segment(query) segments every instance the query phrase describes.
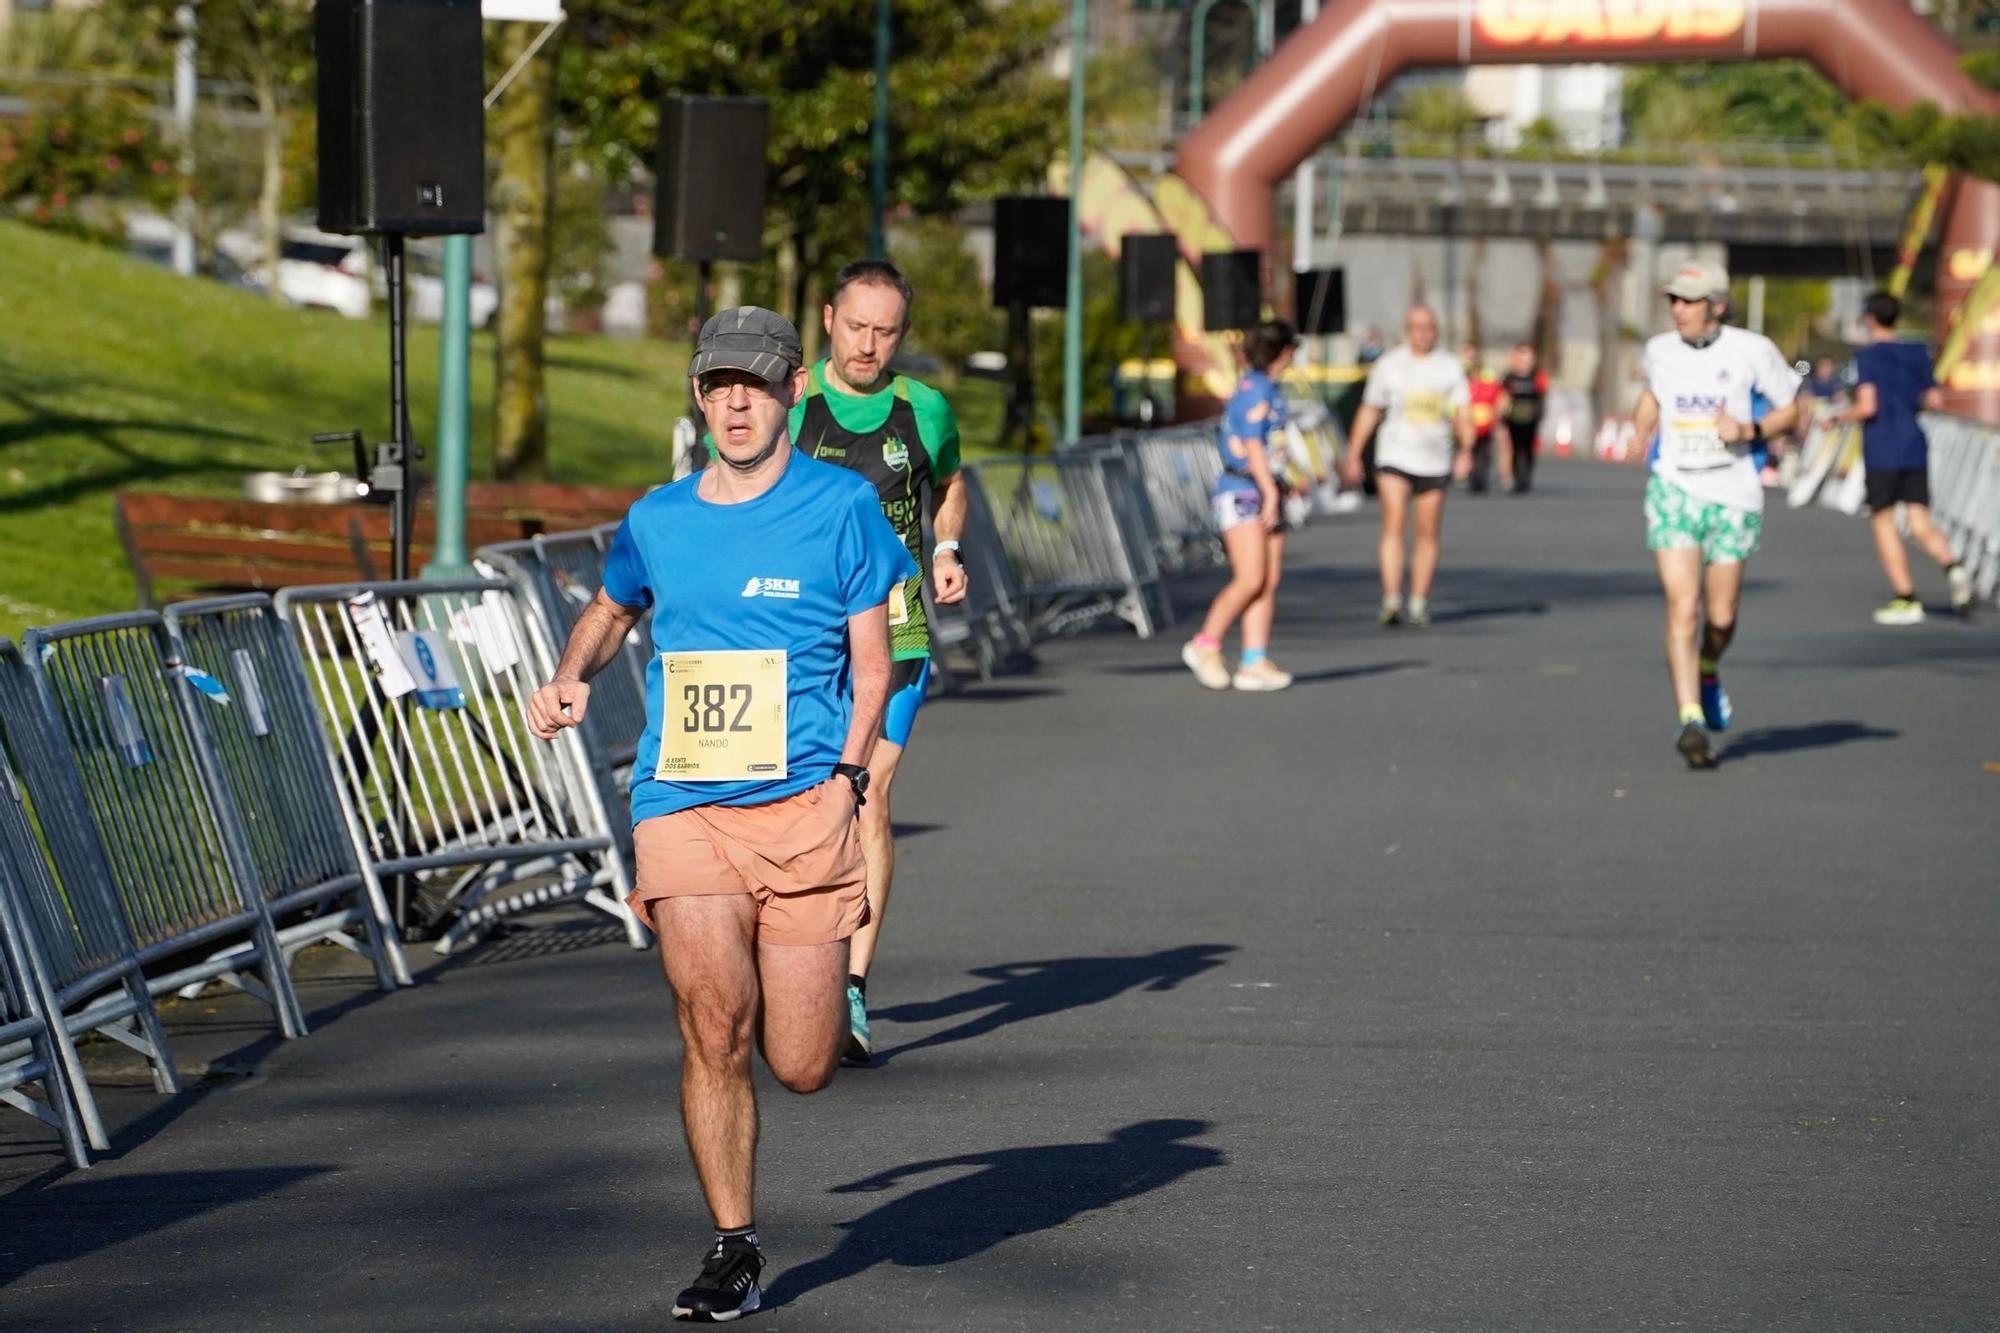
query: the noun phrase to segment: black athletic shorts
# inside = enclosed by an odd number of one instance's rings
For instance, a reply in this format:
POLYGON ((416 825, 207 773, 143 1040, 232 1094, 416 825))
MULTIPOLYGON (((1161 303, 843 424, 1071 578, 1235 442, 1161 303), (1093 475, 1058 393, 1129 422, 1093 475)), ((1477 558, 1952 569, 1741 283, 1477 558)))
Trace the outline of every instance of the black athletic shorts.
POLYGON ((1400 469, 1392 467, 1380 467, 1377 472, 1398 477, 1410 484, 1413 495, 1421 495, 1430 492, 1444 489, 1449 485, 1450 479, 1449 475, 1427 476, 1410 474, 1400 469))
POLYGON ((1872 512, 1890 508, 1899 503, 1929 506, 1928 469, 1889 470, 1881 471, 1870 469, 1865 474, 1867 508, 1872 512))

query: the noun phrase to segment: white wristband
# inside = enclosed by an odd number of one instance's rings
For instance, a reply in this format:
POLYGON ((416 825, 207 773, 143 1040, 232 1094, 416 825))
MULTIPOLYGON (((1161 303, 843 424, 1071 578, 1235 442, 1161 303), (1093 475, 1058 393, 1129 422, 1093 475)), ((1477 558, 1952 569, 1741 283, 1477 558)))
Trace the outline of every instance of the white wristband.
POLYGON ((960 542, 956 540, 946 540, 936 543, 933 552, 933 559, 947 552, 957 555, 960 550, 960 542))

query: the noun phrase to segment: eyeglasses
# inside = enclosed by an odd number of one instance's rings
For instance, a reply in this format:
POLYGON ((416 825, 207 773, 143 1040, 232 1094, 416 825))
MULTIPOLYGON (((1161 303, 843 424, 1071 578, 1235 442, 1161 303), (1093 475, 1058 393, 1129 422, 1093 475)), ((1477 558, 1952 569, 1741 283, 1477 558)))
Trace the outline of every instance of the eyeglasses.
POLYGON ((775 399, 777 386, 770 382, 744 372, 720 372, 703 377, 698 383, 698 394, 704 402, 719 402, 730 396, 734 388, 742 386, 753 401, 775 399))
POLYGON ((1708 297, 1696 297, 1692 298, 1670 293, 1667 298, 1671 306, 1707 304, 1708 297))

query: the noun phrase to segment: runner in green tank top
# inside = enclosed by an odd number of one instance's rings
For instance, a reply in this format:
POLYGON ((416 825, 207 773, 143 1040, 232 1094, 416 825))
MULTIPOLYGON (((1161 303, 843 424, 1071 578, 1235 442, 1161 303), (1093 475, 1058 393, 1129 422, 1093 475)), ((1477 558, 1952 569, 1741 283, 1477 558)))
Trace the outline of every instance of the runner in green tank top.
POLYGON ((851 940, 849 989, 850 1031, 847 1058, 863 1064, 872 1058, 865 990, 890 891, 894 862, 890 788, 928 684, 932 645, 923 594, 926 578, 938 605, 963 601, 967 577, 957 551, 965 523, 966 499, 959 477, 959 438, 955 418, 947 400, 931 387, 888 370, 908 326, 913 290, 898 270, 884 261, 863 259, 841 269, 823 314, 831 354, 812 370, 806 395, 791 411, 791 435, 798 448, 816 458, 857 470, 875 484, 882 508, 920 567, 920 572, 892 593, 889 606, 893 674, 882 736, 870 759, 869 801, 859 811, 871 917, 851 940), (937 544, 933 554, 923 551, 922 509, 928 497, 937 544))

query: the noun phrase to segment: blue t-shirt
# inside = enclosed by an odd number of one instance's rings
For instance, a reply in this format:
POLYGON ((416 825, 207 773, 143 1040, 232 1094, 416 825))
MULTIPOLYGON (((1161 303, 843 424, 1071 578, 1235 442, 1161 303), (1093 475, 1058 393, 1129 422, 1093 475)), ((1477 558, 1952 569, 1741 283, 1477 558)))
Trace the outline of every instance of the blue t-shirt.
POLYGON ((1867 344, 1856 351, 1855 359, 1857 383, 1875 384, 1876 408, 1874 416, 1863 423, 1863 463, 1871 471, 1924 470, 1927 466, 1927 443, 1917 419, 1924 393, 1935 385, 1932 365, 1927 349, 1920 344, 1890 341, 1867 344))
MULTIPOLYGON (((1254 440, 1269 449, 1270 438, 1285 427, 1287 419, 1286 404, 1279 386, 1263 371, 1252 369, 1245 373, 1227 404, 1218 442, 1225 470, 1217 484, 1217 491, 1257 491, 1257 484, 1247 474, 1247 449, 1242 442, 1254 440)), ((1278 469, 1267 453, 1267 461, 1275 478, 1278 469)))
POLYGON ((858 473, 787 450, 787 469, 766 493, 742 504, 716 504, 697 495, 698 473, 634 503, 607 553, 603 584, 606 596, 626 607, 651 607, 653 649, 646 680, 647 727, 638 745, 631 786, 632 822, 702 805, 757 806, 805 791, 829 778, 846 739, 853 708, 847 618, 885 604, 892 589, 917 571, 903 543, 883 514, 871 483, 858 473), (787 657, 787 777, 771 780, 691 782, 657 780, 663 713, 660 654, 665 652, 784 649, 787 657))

